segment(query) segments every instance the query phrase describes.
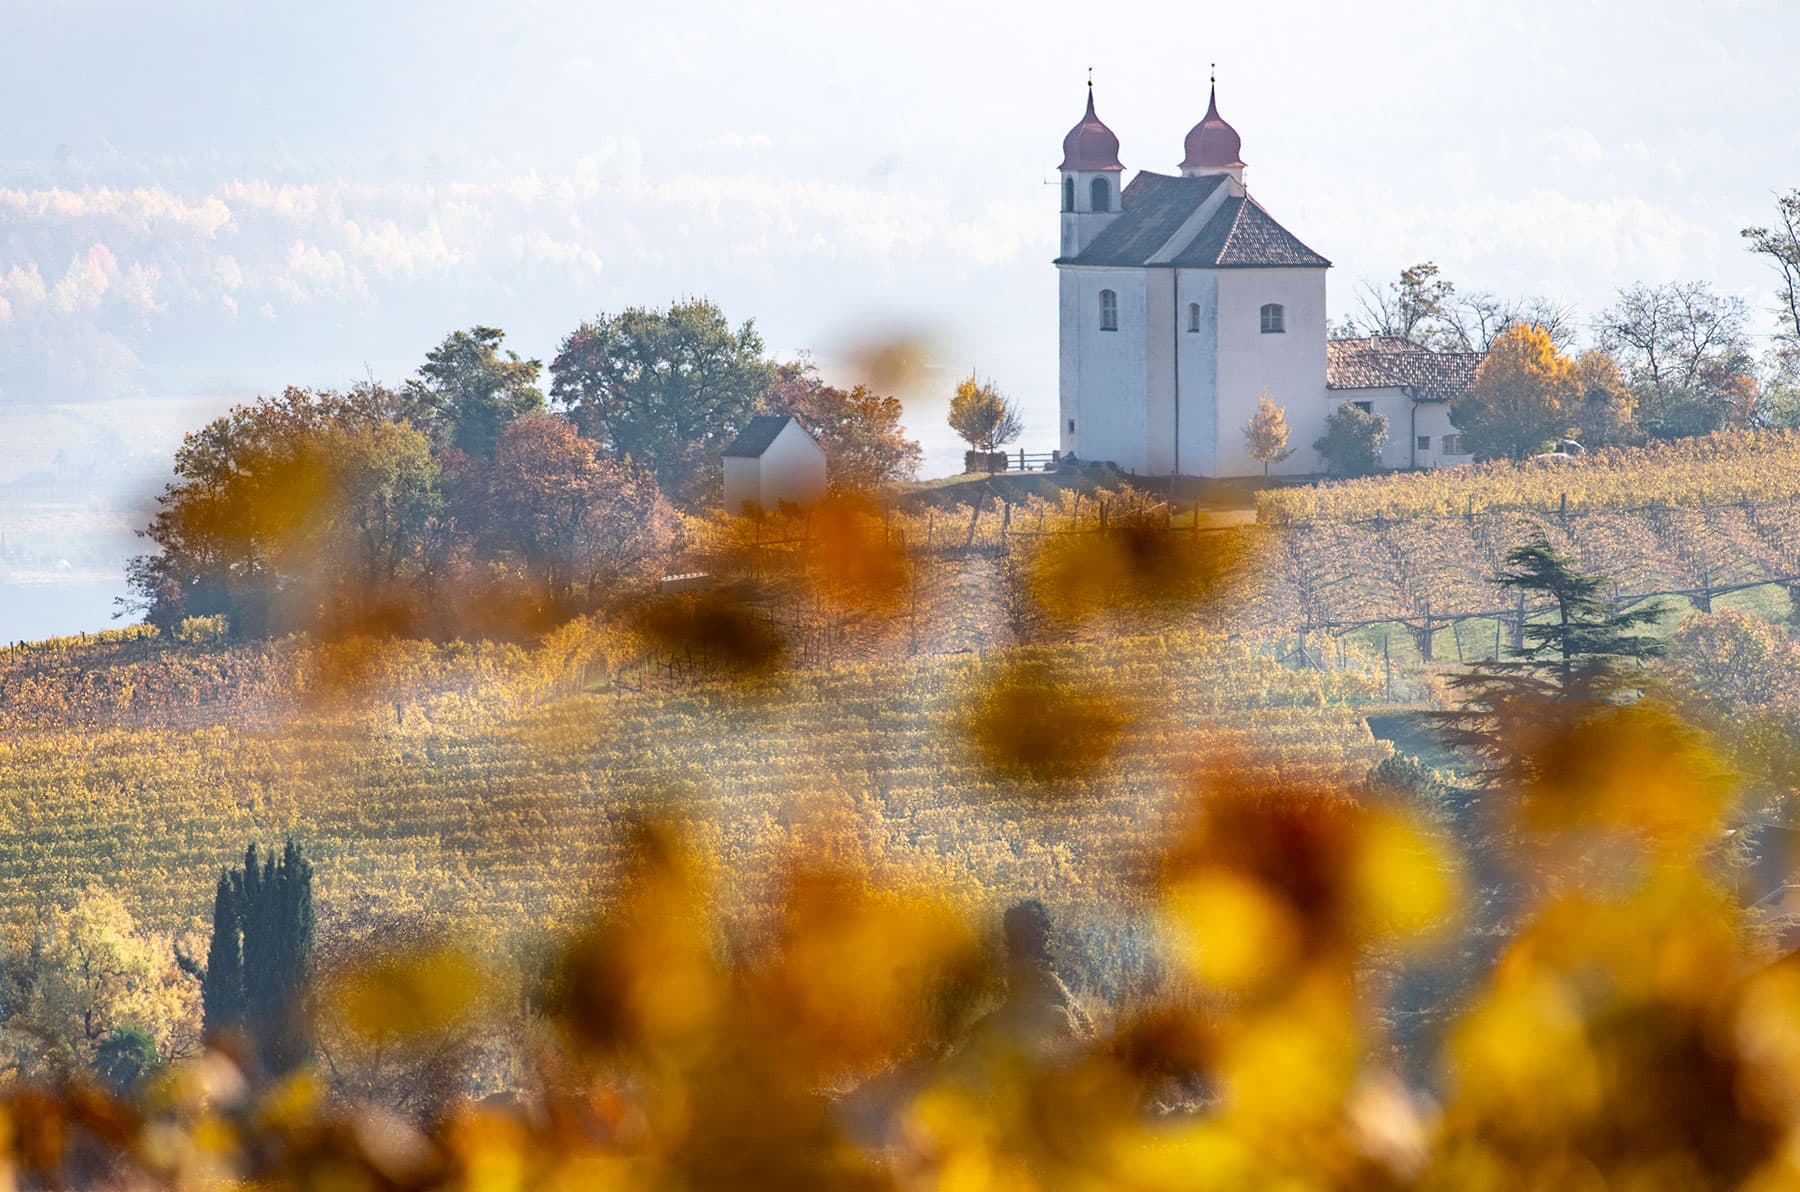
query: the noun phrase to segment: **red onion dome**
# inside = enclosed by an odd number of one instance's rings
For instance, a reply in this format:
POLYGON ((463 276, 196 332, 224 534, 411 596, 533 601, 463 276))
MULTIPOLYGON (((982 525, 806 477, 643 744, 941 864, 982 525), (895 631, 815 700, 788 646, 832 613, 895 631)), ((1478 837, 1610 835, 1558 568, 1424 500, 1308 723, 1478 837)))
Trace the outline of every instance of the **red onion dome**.
POLYGON ((1182 170, 1240 168, 1246 164, 1241 160, 1241 140, 1238 133, 1218 114, 1215 85, 1209 97, 1209 106, 1204 119, 1188 133, 1185 142, 1185 159, 1180 166, 1182 170))
POLYGON ((1096 115, 1092 87, 1090 82, 1086 112, 1081 122, 1069 131, 1063 142, 1064 159, 1058 169, 1064 171, 1087 171, 1124 170, 1119 158, 1119 139, 1096 115))

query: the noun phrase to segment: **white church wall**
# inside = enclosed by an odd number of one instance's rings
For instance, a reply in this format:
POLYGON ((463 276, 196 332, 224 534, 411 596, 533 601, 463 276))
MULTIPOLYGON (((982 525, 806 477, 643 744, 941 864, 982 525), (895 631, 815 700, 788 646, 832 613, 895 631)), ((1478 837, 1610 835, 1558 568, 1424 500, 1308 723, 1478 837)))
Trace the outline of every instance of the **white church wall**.
POLYGON ((1217 269, 1218 348, 1216 433, 1218 442, 1216 476, 1261 475, 1262 465, 1248 456, 1243 429, 1255 412, 1263 390, 1286 412, 1294 454, 1270 470, 1276 474, 1300 474, 1318 471, 1318 457, 1311 445, 1322 432, 1325 417, 1326 331, 1325 270, 1307 268, 1217 269), (1283 306, 1283 332, 1262 333, 1260 315, 1262 306, 1271 302, 1283 306))
POLYGON ((1059 447, 1064 455, 1081 453, 1077 450, 1078 400, 1081 391, 1080 352, 1080 337, 1075 332, 1079 307, 1079 279, 1077 273, 1068 269, 1058 269, 1059 302, 1059 447))
POLYGON ((1177 270, 1177 316, 1181 323, 1177 344, 1181 398, 1179 426, 1179 470, 1186 475, 1216 475, 1218 450, 1217 375, 1218 288, 1215 270, 1177 270), (1198 306, 1198 331, 1189 332, 1189 305, 1198 306))
POLYGON ((1082 460, 1111 461, 1127 471, 1142 473, 1146 467, 1146 286, 1143 270, 1081 268, 1064 268, 1064 273, 1075 281, 1063 305, 1064 328, 1073 328, 1076 379, 1074 451, 1082 460), (1117 295, 1118 331, 1100 330, 1100 293, 1109 288, 1117 295))
POLYGON ((1145 270, 1146 318, 1143 328, 1146 359, 1146 435, 1143 472, 1148 475, 1167 475, 1174 469, 1175 395, 1174 345, 1178 329, 1173 269, 1145 270))

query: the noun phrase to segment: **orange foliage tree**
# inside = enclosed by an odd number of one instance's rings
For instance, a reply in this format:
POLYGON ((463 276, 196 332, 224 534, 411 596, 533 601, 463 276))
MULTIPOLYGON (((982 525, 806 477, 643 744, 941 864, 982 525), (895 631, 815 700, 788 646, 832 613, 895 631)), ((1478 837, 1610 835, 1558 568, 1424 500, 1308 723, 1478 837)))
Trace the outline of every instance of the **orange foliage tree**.
POLYGON ((1576 364, 1558 351, 1549 334, 1537 326, 1518 326, 1508 329, 1496 341, 1479 369, 1472 391, 1453 405, 1450 419, 1464 434, 1466 444, 1478 458, 1525 458, 1547 441, 1566 433, 1574 421, 1582 390, 1576 364))

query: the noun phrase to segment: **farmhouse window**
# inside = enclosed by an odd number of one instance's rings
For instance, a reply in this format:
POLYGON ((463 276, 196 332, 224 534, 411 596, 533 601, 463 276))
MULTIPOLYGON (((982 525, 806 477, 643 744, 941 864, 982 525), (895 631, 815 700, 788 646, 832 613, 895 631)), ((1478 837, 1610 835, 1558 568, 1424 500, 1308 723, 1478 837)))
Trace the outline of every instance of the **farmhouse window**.
POLYGON ((1263 334, 1271 334, 1284 333, 1285 329, 1284 320, 1284 307, 1279 304, 1270 303, 1262 306, 1260 312, 1260 329, 1263 334))
POLYGON ((1445 434, 1442 440, 1442 452, 1447 455, 1459 455, 1468 454, 1463 442, 1463 436, 1459 434, 1445 434))

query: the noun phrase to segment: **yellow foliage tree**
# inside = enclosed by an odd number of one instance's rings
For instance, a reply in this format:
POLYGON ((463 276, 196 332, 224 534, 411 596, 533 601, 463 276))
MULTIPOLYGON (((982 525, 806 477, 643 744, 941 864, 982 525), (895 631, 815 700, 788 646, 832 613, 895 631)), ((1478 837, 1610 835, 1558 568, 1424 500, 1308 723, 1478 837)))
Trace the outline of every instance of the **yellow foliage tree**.
POLYGON ((1526 458, 1548 441, 1564 435, 1573 423, 1582 392, 1576 363, 1559 352, 1548 332, 1534 325, 1516 325, 1497 338, 1478 371, 1472 391, 1453 405, 1450 420, 1463 432, 1466 445, 1477 458, 1526 458))
POLYGON ((198 1040, 198 987, 178 970, 171 941, 142 933, 120 897, 98 886, 90 886, 69 905, 49 911, 31 944, 32 965, 18 1005, 5 1022, 5 1037, 21 1070, 61 1075, 92 1066, 100 1043, 117 1028, 136 1027, 147 1032, 164 1059, 179 1055, 198 1040))
POLYGON ((948 414, 949 425, 976 450, 992 454, 1019 437, 1023 428, 1021 416, 1016 403, 1002 395, 992 383, 981 383, 972 375, 959 383, 951 401, 948 414))
POLYGON ((1273 401, 1265 388, 1259 397, 1258 408, 1244 428, 1248 454, 1263 464, 1266 479, 1271 465, 1289 458, 1293 452, 1288 445, 1289 429, 1283 408, 1273 401))

